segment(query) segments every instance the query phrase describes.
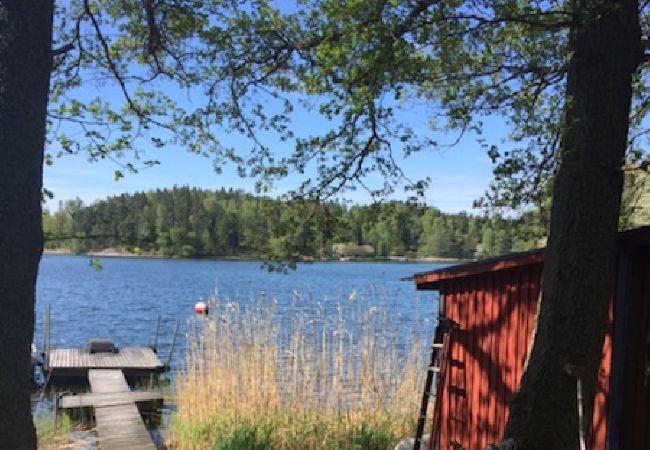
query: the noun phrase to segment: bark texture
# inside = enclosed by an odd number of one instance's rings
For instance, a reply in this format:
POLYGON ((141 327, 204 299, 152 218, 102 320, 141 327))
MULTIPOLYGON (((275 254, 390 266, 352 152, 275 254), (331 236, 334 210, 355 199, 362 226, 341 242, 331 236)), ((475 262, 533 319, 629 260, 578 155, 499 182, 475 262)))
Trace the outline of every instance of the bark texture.
POLYGON ((0 362, 0 449, 36 449, 36 439, 31 416, 30 398, 31 388, 31 344, 33 336, 36 274, 43 244, 41 225, 41 202, 42 170, 49 80, 52 62, 51 52, 52 0, 0 0, 0 225, 0 362))
POLYGON ((579 448, 578 420, 576 402, 576 378, 566 370, 571 366, 583 379, 587 416, 584 421, 589 424, 604 335, 606 330, 608 304, 613 283, 616 254, 616 238, 623 174, 621 169, 626 149, 633 76, 641 60, 642 51, 636 0, 605 1, 585 0, 573 2, 575 17, 569 40, 567 99, 561 148, 561 161, 554 185, 550 231, 543 273, 542 292, 536 333, 529 363, 511 407, 505 437, 515 439, 518 450, 541 449, 574 450, 579 448))

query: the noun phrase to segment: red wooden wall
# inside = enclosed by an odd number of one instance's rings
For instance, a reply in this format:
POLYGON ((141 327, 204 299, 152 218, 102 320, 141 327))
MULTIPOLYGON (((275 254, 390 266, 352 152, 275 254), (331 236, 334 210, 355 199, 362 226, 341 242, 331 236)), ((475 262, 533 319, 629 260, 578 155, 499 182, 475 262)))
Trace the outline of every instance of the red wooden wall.
MULTIPOLYGON (((435 289, 441 292, 442 315, 458 325, 453 329, 449 366, 442 387, 439 441, 432 440, 429 449, 452 450, 483 450, 487 445, 500 442, 506 423, 510 401, 519 385, 533 330, 544 252, 538 251, 444 269, 414 276, 418 289, 435 289)), ((589 450, 650 450, 650 373, 646 374, 646 366, 650 371, 650 227, 621 234, 616 288, 612 294, 609 315, 609 327, 604 341, 591 429, 591 434, 586 438, 589 450), (618 410, 611 412, 609 397, 613 356, 623 362, 612 391, 618 410)))
POLYGON ((444 384, 441 407, 440 449, 462 448, 468 450, 483 450, 487 445, 499 442, 506 423, 510 399, 518 387, 528 349, 528 344, 535 317, 542 264, 538 263, 485 274, 472 275, 458 280, 448 280, 441 287, 444 315, 458 325, 453 332, 449 366, 444 384))
MULTIPOLYGON (((538 263, 517 266, 500 271, 468 276, 443 282, 439 287, 445 316, 459 326, 453 330, 449 367, 444 382, 441 409, 441 426, 439 438, 439 449, 483 450, 487 445, 499 443, 507 420, 509 403, 519 385, 533 329, 538 298, 542 264, 538 263)), ((603 357, 599 375, 599 390, 597 394, 589 448, 595 450, 605 449, 606 417, 606 404, 611 356, 611 337, 609 332, 603 346, 603 357)))

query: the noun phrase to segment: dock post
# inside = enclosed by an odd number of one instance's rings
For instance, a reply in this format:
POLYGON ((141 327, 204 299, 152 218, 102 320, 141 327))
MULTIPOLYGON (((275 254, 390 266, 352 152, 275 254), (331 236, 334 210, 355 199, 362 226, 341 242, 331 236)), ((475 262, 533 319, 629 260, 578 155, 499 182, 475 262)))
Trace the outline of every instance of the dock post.
POLYGON ((50 330, 51 314, 50 303, 46 307, 44 314, 43 333, 43 349, 42 347, 43 366, 47 368, 48 362, 50 342, 50 330))
POLYGON ((42 342, 41 353, 43 358, 43 362, 45 363, 44 359, 45 355, 46 340, 47 326, 47 305, 46 308, 44 312, 43 313, 43 322, 42 329, 43 333, 42 338, 42 342))
POLYGON ((180 325, 180 319, 177 319, 175 328, 167 360, 166 365, 166 367, 169 367, 172 358, 173 352, 175 345, 177 333, 180 325))
POLYGON ((157 316, 156 329, 155 333, 154 342, 152 346, 153 350, 157 353, 157 347, 159 332, 161 317, 160 312, 157 316))

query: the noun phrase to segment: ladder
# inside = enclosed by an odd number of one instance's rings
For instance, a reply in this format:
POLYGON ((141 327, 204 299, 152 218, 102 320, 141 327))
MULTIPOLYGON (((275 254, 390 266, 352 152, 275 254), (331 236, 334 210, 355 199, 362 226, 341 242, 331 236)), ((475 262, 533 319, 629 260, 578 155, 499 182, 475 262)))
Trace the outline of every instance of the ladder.
POLYGON ((426 421, 429 402, 431 396, 433 395, 435 399, 433 415, 433 425, 432 432, 430 436, 430 449, 439 430, 440 412, 440 402, 442 385, 448 366, 448 358, 451 341, 452 322, 447 319, 441 318, 434 334, 429 365, 427 371, 418 420, 413 450, 420 450, 424 428, 426 421), (433 385, 434 374, 436 378, 435 388, 433 385))

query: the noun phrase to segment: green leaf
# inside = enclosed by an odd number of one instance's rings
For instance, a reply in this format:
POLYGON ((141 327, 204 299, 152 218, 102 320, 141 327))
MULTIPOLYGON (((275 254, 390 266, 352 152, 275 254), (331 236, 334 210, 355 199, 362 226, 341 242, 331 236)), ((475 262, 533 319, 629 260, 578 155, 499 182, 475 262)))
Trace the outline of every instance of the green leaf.
POLYGON ((96 257, 91 257, 89 264, 94 270, 98 272, 102 270, 103 268, 102 264, 100 263, 99 259, 95 258, 96 257))

